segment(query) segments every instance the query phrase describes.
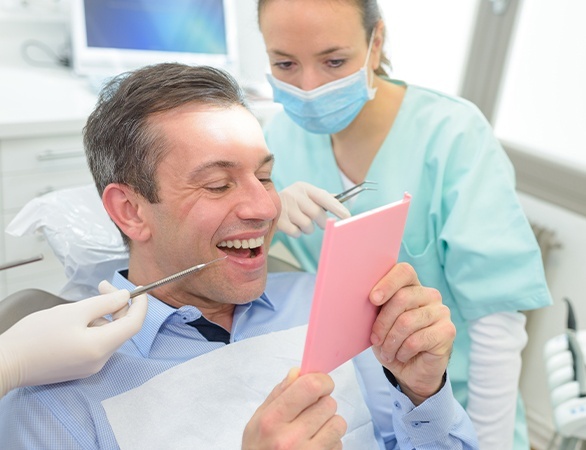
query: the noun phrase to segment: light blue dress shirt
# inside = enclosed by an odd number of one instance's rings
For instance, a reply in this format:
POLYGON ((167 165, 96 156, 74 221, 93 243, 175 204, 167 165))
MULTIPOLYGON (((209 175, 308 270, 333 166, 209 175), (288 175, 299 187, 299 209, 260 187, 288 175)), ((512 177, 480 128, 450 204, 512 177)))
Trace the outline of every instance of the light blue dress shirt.
MULTIPOLYGON (((154 376, 176 365, 225 345, 219 342, 209 342, 194 327, 186 324, 201 317, 200 311, 191 305, 176 309, 150 296, 148 311, 142 330, 116 352, 101 371, 89 378, 56 384, 15 389, 0 401, 0 449, 53 449, 57 450, 92 449, 117 449, 118 445, 101 404, 102 400, 112 397, 139 386, 154 376)), ((416 408, 407 397, 389 383, 371 351, 367 350, 354 359, 358 380, 373 418, 380 448, 467 449, 477 448, 476 436, 471 422, 461 407, 453 398, 449 382, 437 394, 416 408)), ((307 324, 314 284, 314 276, 306 273, 270 274, 265 293, 253 302, 236 306, 230 342, 235 342, 254 336, 307 324)), ((112 281, 115 286, 132 290, 135 286, 117 273, 112 281)), ((182 431, 197 433, 197 423, 192 429, 182 431)))
MULTIPOLYGON (((513 167, 487 121, 476 106, 466 100, 421 87, 408 85, 400 109, 365 178, 377 182, 376 191, 367 191, 355 197, 349 208, 353 215, 402 199, 405 191, 413 195, 398 261, 408 262, 414 267, 422 284, 439 290, 458 330, 449 367, 450 377, 455 396, 463 406, 467 405, 470 344, 468 329, 470 321, 498 312, 531 310, 552 304, 537 242, 516 195, 513 167)), ((275 154, 273 180, 278 191, 298 181, 305 181, 335 194, 344 190, 339 168, 334 157, 330 136, 310 133, 298 126, 284 113, 279 113, 264 127, 268 148, 275 154)), ((324 231, 317 228, 314 233, 294 239, 278 232, 275 238, 287 247, 306 271, 316 272, 324 231)), ((516 448, 529 448, 524 413, 520 404, 517 417, 516 448)), ((394 84, 406 85, 393 79, 394 84)))

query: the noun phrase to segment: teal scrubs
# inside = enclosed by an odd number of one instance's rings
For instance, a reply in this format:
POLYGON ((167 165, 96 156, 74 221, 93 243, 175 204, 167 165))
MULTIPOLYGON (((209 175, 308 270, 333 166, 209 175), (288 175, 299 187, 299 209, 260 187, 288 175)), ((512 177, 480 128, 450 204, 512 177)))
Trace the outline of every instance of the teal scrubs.
MULTIPOLYGON (((546 282, 539 247, 516 195, 513 167, 482 113, 470 102, 428 89, 409 85, 394 124, 369 169, 366 179, 378 182, 377 191, 368 191, 357 196, 350 208, 352 215, 401 199, 404 192, 410 192, 412 199, 399 258, 414 267, 422 284, 439 290, 457 328, 457 334, 449 367, 454 393, 461 404, 466 407, 470 342, 468 327, 470 321, 498 312, 536 309, 552 303, 546 282)), ((298 126, 283 113, 279 113, 266 125, 265 134, 269 148, 276 156, 273 178, 278 191, 298 181, 305 181, 335 194, 344 189, 332 149, 330 136, 308 133, 298 126)), ((290 250, 305 270, 316 272, 324 230, 317 229, 314 233, 295 239, 278 232, 276 238, 290 250)), ((515 449, 529 448, 525 420, 520 403, 515 449)))

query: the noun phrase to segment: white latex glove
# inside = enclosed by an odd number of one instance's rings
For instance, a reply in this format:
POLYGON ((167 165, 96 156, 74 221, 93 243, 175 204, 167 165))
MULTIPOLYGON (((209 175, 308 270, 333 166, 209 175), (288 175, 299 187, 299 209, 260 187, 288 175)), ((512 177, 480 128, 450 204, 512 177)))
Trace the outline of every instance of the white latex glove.
POLYGON ((147 298, 144 294, 133 299, 132 305, 128 307, 129 294, 128 290, 118 290, 104 280, 99 286, 99 290, 102 295, 36 312, 23 318, 0 336, 0 397, 15 387, 52 383, 87 377, 99 371, 118 347, 140 330, 147 312, 147 298), (114 321, 109 321, 102 316, 112 314, 114 321))
POLYGON ((278 229, 288 235, 294 237, 299 237, 301 233, 310 234, 314 231, 314 221, 321 229, 325 228, 326 222, 328 217, 325 209, 341 219, 350 217, 351 215, 347 208, 334 197, 334 195, 322 189, 305 182, 296 182, 279 192, 282 205, 282 210, 278 222, 278 229))

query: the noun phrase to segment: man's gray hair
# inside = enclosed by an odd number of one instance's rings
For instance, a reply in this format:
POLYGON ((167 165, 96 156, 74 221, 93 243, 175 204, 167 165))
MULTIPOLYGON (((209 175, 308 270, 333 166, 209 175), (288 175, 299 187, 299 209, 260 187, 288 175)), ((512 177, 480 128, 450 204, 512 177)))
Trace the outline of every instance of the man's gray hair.
POLYGON ((84 144, 87 160, 100 196, 108 184, 117 183, 128 185, 136 192, 152 203, 159 202, 157 181, 155 177, 156 169, 166 150, 164 138, 149 126, 149 119, 152 115, 192 103, 228 108, 236 105, 248 108, 243 91, 233 77, 225 71, 207 66, 191 66, 175 63, 165 63, 149 66, 117 76, 106 85, 101 92, 95 109, 89 117, 84 130, 84 144))

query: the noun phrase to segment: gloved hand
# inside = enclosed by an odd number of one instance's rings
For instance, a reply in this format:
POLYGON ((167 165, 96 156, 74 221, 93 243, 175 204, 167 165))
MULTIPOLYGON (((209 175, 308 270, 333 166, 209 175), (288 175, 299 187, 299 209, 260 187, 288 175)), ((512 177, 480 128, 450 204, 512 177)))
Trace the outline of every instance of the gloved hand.
POLYGON ((326 222, 328 217, 325 210, 330 212, 342 219, 350 217, 351 215, 347 208, 334 197, 334 195, 322 189, 305 182, 296 182, 279 192, 282 205, 282 210, 278 222, 278 229, 288 235, 294 237, 299 237, 301 233, 310 234, 314 231, 313 221, 321 228, 325 228, 326 222))
POLYGON ((139 331, 144 321, 147 309, 147 298, 144 294, 133 299, 132 306, 128 306, 129 294, 128 290, 118 290, 104 280, 99 286, 99 290, 102 295, 36 312, 23 318, 0 336, 0 397, 15 387, 58 382, 87 377, 99 371, 118 347, 139 331), (113 321, 107 320, 102 316, 112 314, 113 321))

